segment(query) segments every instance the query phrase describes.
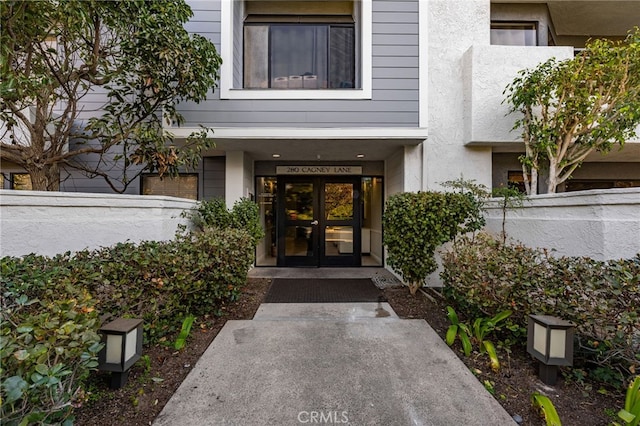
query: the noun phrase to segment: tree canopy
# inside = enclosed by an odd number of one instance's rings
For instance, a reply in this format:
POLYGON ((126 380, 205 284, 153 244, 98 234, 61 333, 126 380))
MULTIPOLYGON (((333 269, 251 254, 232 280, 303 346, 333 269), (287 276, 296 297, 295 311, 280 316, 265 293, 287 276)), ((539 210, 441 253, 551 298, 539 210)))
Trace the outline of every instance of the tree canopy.
POLYGON ((570 60, 560 61, 553 58, 532 69, 523 70, 506 88, 506 99, 511 105, 511 112, 519 112, 523 115, 515 121, 514 129, 521 129, 525 147, 525 155, 521 156, 528 195, 536 193, 538 174, 540 170, 548 170, 547 191, 554 194, 558 185, 570 178, 572 174, 583 162, 588 155, 595 151, 607 153, 616 145, 622 147, 627 140, 635 135, 635 129, 640 123, 640 29, 636 27, 623 41, 613 41, 606 39, 595 39, 589 42, 584 50, 570 60))
POLYGON ((200 160, 202 151, 213 145, 204 130, 180 144, 174 142, 170 134, 163 131, 163 122, 179 125, 185 121, 175 108, 182 101, 201 102, 216 85, 221 60, 212 42, 198 34, 189 34, 183 26, 193 14, 183 0, 141 1, 42 0, 38 1, 4 1, 1 5, 0 120, 2 125, 0 158, 22 167, 30 174, 34 190, 59 190, 60 168, 77 169, 91 177, 103 176, 115 191, 122 192, 141 172, 156 172, 162 175, 175 175, 181 167, 192 167, 200 160))

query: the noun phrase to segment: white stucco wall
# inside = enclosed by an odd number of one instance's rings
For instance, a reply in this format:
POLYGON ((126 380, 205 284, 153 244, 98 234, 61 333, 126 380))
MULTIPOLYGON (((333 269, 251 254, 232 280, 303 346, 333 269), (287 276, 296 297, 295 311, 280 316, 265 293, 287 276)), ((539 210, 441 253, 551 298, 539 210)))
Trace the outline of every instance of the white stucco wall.
POLYGON ((255 197, 253 178, 254 175, 253 170, 254 165, 253 161, 246 151, 227 151, 225 157, 226 161, 225 170, 225 202, 230 208, 236 202, 242 198, 250 198, 253 194, 255 197))
POLYGON ((559 60, 573 58, 573 47, 540 47, 481 45, 474 45, 465 52, 463 61, 464 67, 463 74, 465 82, 464 87, 464 117, 465 143, 515 142, 521 140, 519 131, 511 131, 517 116, 509 113, 509 105, 503 102, 505 98, 504 90, 508 84, 514 80, 520 70, 532 68, 553 57, 559 60))
POLYGON ((465 146, 464 117, 464 100, 463 57, 472 45, 490 45, 490 2, 486 0, 453 1, 449 0, 426 0, 420 11, 426 8, 428 18, 426 23, 428 46, 421 46, 421 49, 427 49, 425 56, 428 63, 428 81, 427 100, 429 136, 424 145, 424 169, 423 190, 441 189, 440 184, 446 181, 460 178, 476 180, 480 184, 491 186, 491 147, 470 148, 465 146))
POLYGON ((145 240, 169 240, 173 238, 179 224, 186 224, 187 220, 181 217, 181 213, 194 207, 195 201, 163 196, 151 196, 75 193, 0 190, 0 256, 20 256, 31 253, 35 253, 49 256, 68 251, 77 251, 87 248, 91 249, 127 241, 137 242, 145 240))
MULTIPOLYGON (((527 246, 554 249, 556 255, 577 256, 586 256, 601 260, 629 258, 640 252, 640 188, 596 190, 566 193, 538 195, 525 200, 523 207, 507 211, 505 230, 508 238, 519 241, 527 246)), ((487 230, 496 235, 502 233, 502 210, 499 206, 499 199, 490 202, 486 211, 487 221, 487 230)))

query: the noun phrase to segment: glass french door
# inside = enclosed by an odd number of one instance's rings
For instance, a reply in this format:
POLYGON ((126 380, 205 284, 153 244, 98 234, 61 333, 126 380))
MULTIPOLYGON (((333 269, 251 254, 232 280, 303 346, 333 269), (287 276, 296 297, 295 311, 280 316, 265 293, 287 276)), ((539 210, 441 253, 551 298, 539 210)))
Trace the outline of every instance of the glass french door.
POLYGON ((361 231, 360 178, 346 177, 283 177, 278 180, 278 266, 361 266, 361 231))

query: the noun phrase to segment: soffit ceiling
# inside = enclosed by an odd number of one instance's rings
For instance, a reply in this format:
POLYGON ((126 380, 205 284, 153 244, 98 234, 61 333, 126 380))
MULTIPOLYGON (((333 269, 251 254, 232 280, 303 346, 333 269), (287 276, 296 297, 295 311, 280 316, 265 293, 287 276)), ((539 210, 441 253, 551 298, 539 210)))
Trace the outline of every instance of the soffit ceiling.
POLYGON ((546 2, 538 0, 492 0, 493 3, 546 3, 549 11, 556 35, 564 36, 625 36, 630 29, 640 24, 640 0, 628 0, 624 1, 612 0, 584 0, 580 1, 570 0, 551 0, 546 2))
POLYGON ((424 139, 360 139, 356 140, 342 139, 316 139, 288 140, 266 139, 259 140, 253 139, 216 139, 216 147, 204 155, 220 155, 225 151, 245 151, 255 160, 274 160, 273 155, 278 153, 280 161, 376 161, 384 161, 402 149, 406 145, 418 145, 424 139), (359 158, 358 154, 364 154, 364 158, 359 158))

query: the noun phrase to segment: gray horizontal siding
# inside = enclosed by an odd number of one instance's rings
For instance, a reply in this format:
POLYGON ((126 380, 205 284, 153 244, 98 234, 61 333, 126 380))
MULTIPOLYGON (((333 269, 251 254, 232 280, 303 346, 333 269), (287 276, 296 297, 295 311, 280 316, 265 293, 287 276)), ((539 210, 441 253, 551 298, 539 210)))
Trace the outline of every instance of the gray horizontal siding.
MULTIPOLYGON (((185 103, 179 107, 185 117, 187 127, 200 125, 227 127, 368 127, 417 127, 419 122, 418 39, 418 0, 373 0, 372 99, 368 100, 243 100, 233 99, 221 100, 217 90, 212 93, 208 100, 197 105, 185 103)), ((187 27, 189 31, 200 32, 219 46, 220 40, 220 1, 194 1, 190 4, 195 14, 187 27)), ((240 66, 234 61, 235 76, 239 75, 240 66)), ((235 51, 234 56, 242 52, 235 51)))
MULTIPOLYGON (((262 111, 257 114, 252 114, 253 120, 252 124, 259 127, 270 126, 297 127, 298 124, 313 122, 316 126, 325 127, 340 123, 340 127, 354 125, 358 127, 369 126, 373 123, 389 123, 387 125, 405 123, 405 125, 414 121, 411 115, 403 111, 369 111, 365 112, 359 111, 342 111, 338 113, 332 110, 311 112, 307 111, 290 111, 262 111)), ((216 111, 213 116, 220 122, 230 125, 243 125, 246 121, 246 114, 227 111, 216 111)), ((210 119, 212 113, 207 111, 195 111, 189 114, 195 121, 202 122, 210 119)))

